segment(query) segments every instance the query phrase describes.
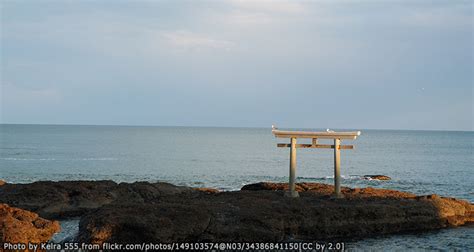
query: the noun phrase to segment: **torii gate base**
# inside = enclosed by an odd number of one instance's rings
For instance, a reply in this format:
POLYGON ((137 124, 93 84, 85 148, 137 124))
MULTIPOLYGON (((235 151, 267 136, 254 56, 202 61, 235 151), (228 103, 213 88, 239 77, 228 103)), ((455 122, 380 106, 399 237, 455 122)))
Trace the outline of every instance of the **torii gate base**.
POLYGON ((290 138, 291 140, 290 144, 277 144, 277 147, 290 147, 289 183, 289 190, 285 192, 285 196, 294 198, 295 197, 300 197, 295 187, 296 183, 296 148, 330 148, 334 149, 334 183, 335 185, 334 198, 342 198, 343 196, 340 189, 340 149, 353 149, 354 145, 341 145, 341 139, 356 139, 360 135, 360 131, 354 132, 312 132, 290 131, 281 131, 274 128, 272 132, 276 137, 285 138, 290 138), (334 145, 317 144, 317 138, 330 139, 334 139, 334 145), (297 138, 312 138, 312 144, 297 144, 297 138))

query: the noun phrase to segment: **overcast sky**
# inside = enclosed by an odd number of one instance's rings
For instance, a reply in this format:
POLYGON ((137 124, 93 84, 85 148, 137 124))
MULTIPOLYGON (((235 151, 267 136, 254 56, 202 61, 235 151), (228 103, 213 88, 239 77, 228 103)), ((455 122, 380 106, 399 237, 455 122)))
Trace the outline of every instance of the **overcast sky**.
POLYGON ((8 123, 212 126, 270 127, 273 123, 281 127, 473 130, 474 34, 473 1, 276 1, 70 1, 1 1, 1 123, 8 123))

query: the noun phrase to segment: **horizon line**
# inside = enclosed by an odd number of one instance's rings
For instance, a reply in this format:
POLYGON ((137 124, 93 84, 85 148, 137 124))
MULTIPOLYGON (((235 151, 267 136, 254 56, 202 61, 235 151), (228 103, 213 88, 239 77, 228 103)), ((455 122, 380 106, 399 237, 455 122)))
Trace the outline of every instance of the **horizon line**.
MULTIPOLYGON (((261 129, 265 129, 268 127, 258 126, 220 126, 198 125, 156 125, 148 124, 150 125, 130 124, 87 124, 53 123, 5 123, 1 122, 0 125, 26 125, 49 126, 100 126, 131 127, 166 127, 199 128, 246 128, 261 129)), ((352 128, 330 128, 337 130, 349 130, 347 129, 355 130, 376 130, 399 131, 430 131, 453 132, 474 132, 474 130, 436 129, 404 129, 382 128, 352 128)), ((324 127, 314 127, 310 128, 306 127, 278 127, 285 129, 324 129, 324 127)), ((271 129, 273 125, 269 125, 268 128, 271 129)))

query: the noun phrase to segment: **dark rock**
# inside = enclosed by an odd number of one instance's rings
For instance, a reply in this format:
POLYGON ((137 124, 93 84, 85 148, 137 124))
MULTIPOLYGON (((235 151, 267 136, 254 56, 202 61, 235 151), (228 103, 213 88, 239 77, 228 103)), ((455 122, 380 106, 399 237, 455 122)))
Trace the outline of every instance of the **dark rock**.
POLYGON ((191 189, 186 187, 180 187, 165 183, 150 183, 146 182, 126 183, 122 183, 118 184, 112 181, 62 181, 58 182, 44 181, 27 184, 7 184, 0 187, 0 202, 9 204, 16 207, 36 212, 42 217, 47 218, 64 218, 81 216, 89 211, 118 200, 122 202, 137 203, 141 203, 167 196, 188 192, 195 192, 191 189))
POLYGON ((65 181, 59 182, 41 181, 28 184, 6 184, 0 188, 0 202, 38 213, 42 218, 61 218, 73 216, 78 216, 83 214, 89 210, 97 208, 105 204, 112 202, 114 198, 109 192, 118 185, 111 181, 99 181, 95 182, 89 181, 65 181))
POLYGON ((333 192, 333 187, 328 185, 309 183, 298 184, 301 197, 294 199, 283 197, 284 184, 272 183, 261 183, 243 187, 243 191, 229 192, 221 192, 217 194, 183 194, 137 205, 124 204, 118 201, 100 208, 81 218, 79 241, 96 243, 111 242, 140 242, 219 241, 286 241, 291 239, 304 240, 362 237, 400 232, 430 230, 450 226, 456 226, 474 222, 474 206, 466 201, 456 200, 439 197, 418 197, 412 194, 389 190, 369 188, 357 189, 344 188, 345 199, 332 199, 328 197, 333 192))
POLYGON ((10 243, 14 244, 21 243, 25 244, 30 243, 38 243, 47 242, 52 236, 52 235, 60 230, 60 226, 58 221, 50 221, 39 217, 38 214, 17 208, 11 207, 6 204, 0 204, 0 233, 1 243, 10 243))
POLYGON ((112 241, 120 243, 132 243, 138 241, 161 241, 165 242, 180 241, 188 241, 191 239, 196 239, 202 235, 208 226, 210 221, 210 214, 206 208, 197 207, 193 204, 187 204, 183 202, 182 204, 168 203, 153 204, 147 203, 136 205, 118 205, 114 204, 102 207, 99 211, 94 212, 82 219, 80 223, 80 229, 79 240, 86 241, 93 243, 102 243, 105 241, 112 241), (100 218, 92 217, 95 215, 100 218))
POLYGON ((221 192, 217 189, 213 188, 191 188, 194 190, 207 193, 209 194, 213 194, 221 192))
MULTIPOLYGON (((374 198, 413 198, 417 196, 415 194, 393 190, 383 189, 375 189, 370 187, 366 188, 356 188, 352 189, 347 187, 341 187, 341 191, 345 198, 368 198, 366 197, 374 198)), ((295 189, 299 192, 305 192, 315 196, 325 196, 329 197, 333 195, 334 191, 334 186, 332 185, 316 183, 296 183, 295 189)), ((258 182, 260 183, 251 184, 243 186, 240 190, 247 191, 287 191, 289 187, 287 183, 258 182)))
POLYGON ((365 175, 363 176, 365 180, 366 179, 379 180, 390 180, 392 179, 388 176, 384 175, 365 175))
POLYGON ((300 194, 299 198, 289 198, 282 196, 289 186, 285 183, 273 183, 265 182, 244 186, 241 191, 225 192, 209 189, 200 189, 176 186, 165 183, 153 183, 143 182, 118 184, 111 181, 71 181, 69 182, 38 182, 30 184, 7 184, 0 187, 0 201, 14 206, 36 211, 43 217, 81 216, 78 240, 87 243, 117 242, 122 243, 129 242, 230 241, 259 241, 318 240, 368 236, 410 231, 420 231, 460 225, 474 222, 474 206, 466 201, 440 197, 436 195, 420 196, 408 193, 384 189, 342 187, 343 200, 331 198, 335 187, 331 185, 312 183, 298 183, 296 187, 300 194))
POLYGON ((142 203, 160 199, 160 198, 173 196, 179 194, 190 193, 195 192, 191 188, 173 185, 168 183, 158 182, 160 183, 136 182, 134 183, 121 183, 117 186, 115 188, 111 189, 109 193, 113 196, 114 200, 117 200, 121 202, 136 203, 142 203))

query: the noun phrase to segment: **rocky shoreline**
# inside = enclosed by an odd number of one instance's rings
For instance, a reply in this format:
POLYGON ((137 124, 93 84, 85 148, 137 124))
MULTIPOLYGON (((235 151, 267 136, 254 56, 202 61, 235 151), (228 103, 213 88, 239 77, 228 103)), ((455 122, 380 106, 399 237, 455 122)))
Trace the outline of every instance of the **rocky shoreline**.
MULTIPOLYGON (((0 204, 0 234, 2 242, 20 243, 24 244, 29 243, 40 243, 48 241, 52 236, 55 233, 60 231, 60 226, 58 221, 50 221, 40 217, 35 213, 17 208, 11 207, 6 204, 0 204)), ((2 247, 0 251, 4 248, 2 247)))
POLYGON ((420 196, 409 193, 392 190, 368 188, 342 188, 344 199, 335 199, 331 196, 334 189, 331 185, 312 183, 298 183, 297 188, 301 196, 295 199, 283 197, 283 191, 287 189, 287 183, 257 183, 244 186, 240 191, 222 192, 208 188, 192 188, 163 183, 138 182, 134 183, 116 183, 112 181, 64 181, 58 182, 44 181, 27 184, 11 184, 7 183, 0 185, 0 225, 3 231, 2 242, 24 242, 25 236, 32 235, 35 228, 42 242, 48 240, 57 229, 57 222, 43 219, 55 220, 73 217, 80 218, 79 233, 75 240, 80 242, 93 243, 115 242, 120 243, 139 242, 242 241, 251 242, 305 240, 311 241, 339 238, 359 238, 403 232, 416 232, 463 225, 474 222, 474 205, 466 201, 434 195, 420 196), (28 221, 22 215, 31 217, 28 221), (23 224, 17 220, 25 220, 23 224), (12 211, 19 214, 12 215, 12 211), (12 225, 13 221, 19 225, 12 225))

